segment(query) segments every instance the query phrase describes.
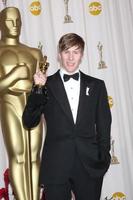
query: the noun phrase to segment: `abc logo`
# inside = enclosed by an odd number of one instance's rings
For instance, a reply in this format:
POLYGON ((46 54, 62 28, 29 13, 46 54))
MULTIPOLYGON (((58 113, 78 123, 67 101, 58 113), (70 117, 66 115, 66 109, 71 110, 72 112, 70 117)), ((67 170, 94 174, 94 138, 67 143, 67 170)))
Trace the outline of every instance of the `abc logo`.
POLYGON ((93 15, 99 15, 100 14, 102 10, 102 6, 100 2, 93 2, 89 3, 89 7, 88 5, 89 9, 89 13, 93 15))
POLYGON ((112 197, 113 197, 113 200, 126 200, 126 195, 121 192, 118 192, 114 193, 112 197))
POLYGON ((41 3, 39 1, 35 1, 31 3, 30 8, 30 12, 34 15, 39 15, 41 12, 41 3))
POLYGON ((113 102, 113 98, 110 96, 108 96, 108 100, 109 106, 111 109, 114 103, 113 102))

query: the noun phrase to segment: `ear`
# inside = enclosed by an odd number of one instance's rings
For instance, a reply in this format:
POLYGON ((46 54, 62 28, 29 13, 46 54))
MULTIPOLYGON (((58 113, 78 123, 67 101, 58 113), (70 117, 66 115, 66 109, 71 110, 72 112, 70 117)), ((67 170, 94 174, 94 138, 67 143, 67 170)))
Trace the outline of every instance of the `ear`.
POLYGON ((59 52, 57 56, 57 61, 60 62, 61 60, 61 56, 59 52))

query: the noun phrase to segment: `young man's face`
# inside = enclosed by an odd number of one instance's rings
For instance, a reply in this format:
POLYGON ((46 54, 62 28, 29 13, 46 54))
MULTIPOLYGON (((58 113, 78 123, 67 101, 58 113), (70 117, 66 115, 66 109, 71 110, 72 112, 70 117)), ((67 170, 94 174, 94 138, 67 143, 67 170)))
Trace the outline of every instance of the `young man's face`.
POLYGON ((65 69, 68 73, 72 73, 76 71, 79 67, 79 65, 81 62, 83 55, 83 51, 79 48, 76 46, 74 46, 70 48, 59 53, 59 58, 61 65, 61 67, 65 69))

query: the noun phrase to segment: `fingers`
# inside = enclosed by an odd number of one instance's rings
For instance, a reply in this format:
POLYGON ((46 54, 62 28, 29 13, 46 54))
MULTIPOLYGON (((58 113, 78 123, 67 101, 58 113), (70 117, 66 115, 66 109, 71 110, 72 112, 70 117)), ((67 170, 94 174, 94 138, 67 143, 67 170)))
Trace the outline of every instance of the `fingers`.
POLYGON ((39 71, 35 73, 34 76, 34 81, 36 85, 45 85, 47 78, 45 74, 44 74, 40 71, 39 71))
POLYGON ((43 58, 44 62, 48 61, 47 60, 47 56, 45 54, 43 58))

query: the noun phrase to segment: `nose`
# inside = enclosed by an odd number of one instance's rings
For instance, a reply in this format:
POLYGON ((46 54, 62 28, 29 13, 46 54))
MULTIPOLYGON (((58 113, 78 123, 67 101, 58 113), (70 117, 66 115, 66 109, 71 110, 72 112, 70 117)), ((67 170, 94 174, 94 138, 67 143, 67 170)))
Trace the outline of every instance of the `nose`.
POLYGON ((14 20, 13 22, 13 26, 16 27, 17 25, 17 20, 14 20))
POLYGON ((73 53, 70 53, 69 56, 69 60, 73 60, 73 53))
POLYGON ((18 27, 18 19, 14 19, 13 21, 13 25, 14 27, 18 27))

